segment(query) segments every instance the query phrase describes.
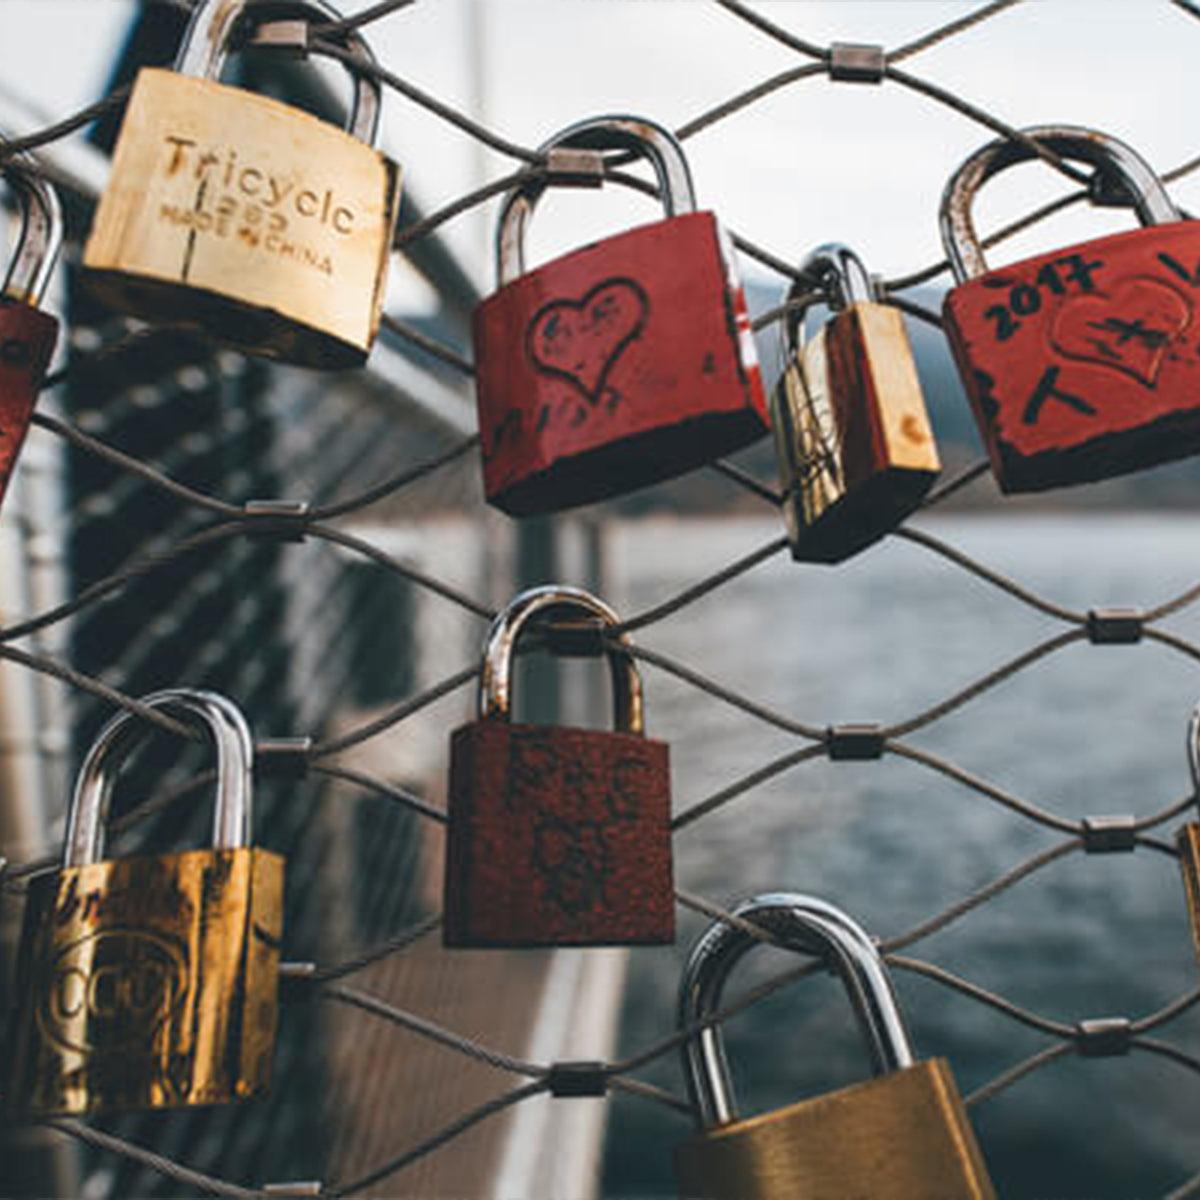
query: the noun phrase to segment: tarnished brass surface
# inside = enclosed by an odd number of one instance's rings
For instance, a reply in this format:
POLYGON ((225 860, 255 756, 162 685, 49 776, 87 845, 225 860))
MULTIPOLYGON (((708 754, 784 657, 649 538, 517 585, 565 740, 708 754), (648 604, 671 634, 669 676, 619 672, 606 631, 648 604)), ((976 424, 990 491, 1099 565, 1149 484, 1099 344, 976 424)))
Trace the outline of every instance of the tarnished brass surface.
POLYGON ((399 193, 398 168, 379 152, 345 132, 302 111, 258 94, 166 70, 144 68, 138 75, 115 150, 110 181, 101 198, 83 259, 95 286, 115 306, 144 318, 195 326, 242 349, 310 366, 347 367, 363 363, 377 331, 399 193))
POLYGON ((996 1200, 994 1191, 946 1061, 935 1059, 827 1095, 713 1129, 676 1149, 676 1172, 683 1200, 996 1200))
POLYGON ((10 1112, 31 1115, 201 1105, 239 1101, 266 1089, 269 1081, 277 1014, 277 978, 282 920, 284 859, 265 850, 244 848, 118 859, 69 868, 34 879, 29 888, 19 966, 20 990, 9 1042, 4 1107, 10 1112))
POLYGON ((795 559, 809 561, 839 562, 884 535, 916 507, 940 471, 940 461, 900 311, 873 302, 858 302, 833 317, 804 348, 800 361, 790 362, 772 397, 772 421, 785 496, 784 510, 795 559))
POLYGON ((1180 832, 1177 839, 1177 845, 1185 889, 1194 945, 1198 959, 1200 959, 1200 824, 1188 823, 1180 832))

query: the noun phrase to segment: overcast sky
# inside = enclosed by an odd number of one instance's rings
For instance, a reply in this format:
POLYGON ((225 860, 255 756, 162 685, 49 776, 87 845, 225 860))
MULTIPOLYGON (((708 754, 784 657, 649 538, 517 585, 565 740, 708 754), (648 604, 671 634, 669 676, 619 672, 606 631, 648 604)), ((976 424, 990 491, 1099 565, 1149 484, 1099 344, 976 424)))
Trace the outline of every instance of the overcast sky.
MULTIPOLYGON (((368 30, 375 52, 392 70, 523 144, 534 145, 575 119, 612 110, 647 115, 675 128, 732 94, 804 60, 708 0, 421 0, 368 30)), ((731 227, 789 259, 799 260, 820 241, 845 240, 885 276, 906 273, 939 257, 937 206, 945 180, 966 155, 991 136, 981 126, 893 83, 877 86, 836 84, 821 78, 799 82, 687 141, 701 207, 714 207, 731 227)), ((906 63, 905 67, 1017 125, 1062 122, 1091 125, 1123 137, 1163 171, 1200 153, 1200 126, 1195 117, 1195 62, 1200 53, 1200 22, 1164 0, 1028 0, 906 63)), ((126 0, 3 0, 4 35, 0 42, 0 86, 32 100, 57 117, 98 95, 117 36, 135 7, 126 0)), ((508 172, 513 164, 391 92, 385 106, 385 142, 404 167, 406 188, 428 209, 439 207, 478 181, 508 172)), ((980 6, 956 0, 759 0, 757 9, 806 40, 879 42, 892 47, 980 6)), ((599 234, 653 216, 652 203, 620 191, 614 196, 575 192, 549 199, 539 210, 531 249, 534 260, 599 234)), ((987 188, 979 209, 985 227, 1070 185, 1036 164, 1014 170, 987 188)), ((1081 210, 1011 243, 995 262, 1129 225, 1125 214, 1081 210)), ((482 287, 490 287, 494 204, 444 227, 482 287)), ((1172 189, 1179 202, 1200 211, 1200 173, 1172 189)))

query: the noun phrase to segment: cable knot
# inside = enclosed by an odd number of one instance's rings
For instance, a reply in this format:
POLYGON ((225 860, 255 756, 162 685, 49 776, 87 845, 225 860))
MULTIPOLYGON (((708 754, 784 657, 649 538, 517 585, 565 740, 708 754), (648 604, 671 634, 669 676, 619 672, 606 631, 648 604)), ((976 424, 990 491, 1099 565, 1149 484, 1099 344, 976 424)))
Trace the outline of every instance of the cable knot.
POLYGON ((882 45, 835 42, 830 45, 829 72, 830 80, 839 81, 878 84, 884 80, 886 68, 886 55, 882 45))
POLYGON ((608 1092, 608 1068, 606 1063, 597 1060, 559 1061, 551 1065, 546 1076, 550 1093, 554 1097, 570 1098, 585 1097, 604 1097, 608 1092))
POLYGON ((885 747, 885 737, 881 726, 874 723, 850 723, 826 727, 824 742, 829 758, 834 761, 868 761, 882 758, 885 747))
POLYGON ((1079 1054, 1084 1057, 1108 1057, 1125 1055, 1130 1050, 1134 1033, 1131 1019, 1124 1017, 1112 1017, 1077 1021, 1074 1031, 1074 1038, 1079 1054))
POLYGON ((1129 608, 1102 608, 1088 610, 1086 626, 1089 640, 1092 644, 1133 644, 1141 641, 1144 631, 1144 614, 1141 609, 1129 608))
POLYGON ((1137 830, 1135 817, 1131 815, 1085 817, 1082 822, 1083 841, 1085 852, 1091 854, 1122 852, 1132 852, 1136 847, 1137 830))
POLYGON ((271 500, 250 500, 243 505, 242 515, 250 524, 249 532, 256 536, 270 536, 286 542, 303 542, 311 517, 309 504, 305 501, 271 500))

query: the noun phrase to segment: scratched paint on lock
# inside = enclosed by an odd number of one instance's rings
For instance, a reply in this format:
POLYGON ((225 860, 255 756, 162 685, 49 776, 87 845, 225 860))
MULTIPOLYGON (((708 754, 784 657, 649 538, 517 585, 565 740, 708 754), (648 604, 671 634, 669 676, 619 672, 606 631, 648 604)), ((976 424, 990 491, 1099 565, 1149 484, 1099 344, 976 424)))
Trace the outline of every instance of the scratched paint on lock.
POLYGON ((116 147, 110 184, 103 193, 84 258, 89 268, 182 283, 268 309, 360 345, 368 345, 376 330, 398 194, 398 176, 393 164, 340 129, 285 104, 235 88, 158 69, 144 69, 138 76, 116 147))
POLYGON ((948 333, 998 478, 1006 491, 1031 490, 1110 476, 1200 451, 1200 329, 1196 317, 1200 286, 1200 232, 1191 221, 1119 234, 998 269, 953 289, 944 302, 948 333))

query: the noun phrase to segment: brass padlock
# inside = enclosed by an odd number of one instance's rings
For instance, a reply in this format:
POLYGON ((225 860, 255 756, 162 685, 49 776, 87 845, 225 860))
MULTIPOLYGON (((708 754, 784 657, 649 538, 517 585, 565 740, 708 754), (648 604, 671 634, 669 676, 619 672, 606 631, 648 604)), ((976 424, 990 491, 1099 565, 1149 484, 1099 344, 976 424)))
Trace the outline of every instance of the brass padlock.
POLYGON ((815 289, 830 307, 831 317, 807 344, 803 340, 804 307, 789 312, 783 324, 784 372, 772 396, 771 411, 786 521, 794 560, 832 563, 842 561, 889 532, 918 506, 940 471, 940 461, 901 312, 876 301, 874 286, 860 259, 844 245, 827 244, 812 253, 789 292, 789 302, 815 289))
MULTIPOLYGON (((104 300, 135 316, 197 328, 241 350, 312 367, 345 368, 363 364, 377 332, 399 195, 398 168, 374 148, 380 105, 379 83, 358 73, 349 133, 277 100, 216 82, 232 38, 246 20, 296 13, 334 20, 338 14, 323 0, 288 0, 248 6, 245 0, 201 0, 194 10, 172 70, 145 68, 138 73, 114 153, 111 177, 99 203, 82 262, 104 300)), ((347 35, 357 55, 374 62, 359 34, 347 35)))
MULTIPOLYGON (((683 1067, 702 1131, 701 1137, 677 1147, 675 1163, 680 1195, 687 1200, 994 1200, 995 1195, 947 1062, 940 1058, 916 1064, 886 968, 869 936, 843 912, 818 899, 795 893, 772 893, 749 899, 732 911, 771 934, 778 944, 820 957, 840 975, 867 1041, 878 1078, 751 1118, 737 1118, 719 1027, 709 1024, 682 1042, 683 1067)), ((758 942, 749 931, 718 921, 703 934, 691 951, 682 980, 679 1003, 679 1027, 688 1029, 712 1017, 719 1009, 723 987, 734 965, 758 942)))
POLYGON ((11 1028, 4 1106, 10 1113, 28 1115, 204 1105, 241 1100, 266 1090, 275 1037, 285 861, 279 855, 249 846, 253 750, 250 732, 238 707, 216 693, 178 689, 151 694, 142 703, 209 731, 217 749, 217 791, 213 848, 100 861, 115 769, 146 727, 125 711, 104 726, 82 764, 71 805, 61 869, 30 881, 18 964, 16 1008, 11 1028))
MULTIPOLYGON (((1200 823, 1190 822, 1183 826, 1177 837, 1177 846, 1187 901, 1195 951, 1200 959, 1200 823)), ((1200 801, 1200 704, 1194 710, 1189 722, 1187 734, 1187 749, 1194 792, 1200 801)))

